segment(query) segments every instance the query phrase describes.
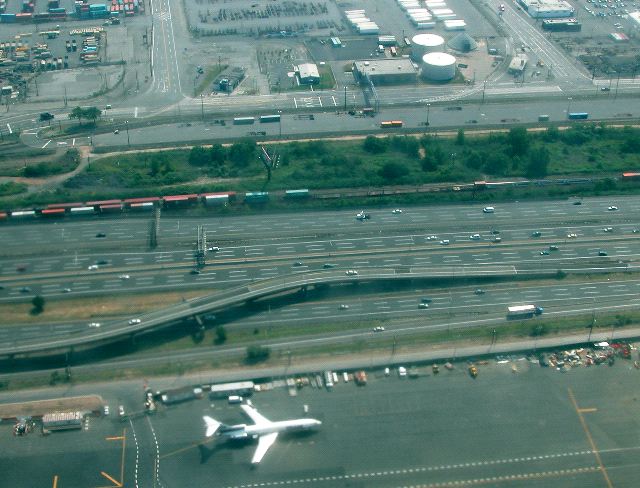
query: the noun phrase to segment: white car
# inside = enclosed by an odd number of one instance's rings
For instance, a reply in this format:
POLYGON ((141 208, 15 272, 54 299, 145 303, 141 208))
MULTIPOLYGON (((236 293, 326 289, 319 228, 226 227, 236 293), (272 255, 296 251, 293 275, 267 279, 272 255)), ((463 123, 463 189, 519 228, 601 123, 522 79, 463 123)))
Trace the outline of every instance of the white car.
POLYGON ((219 247, 215 246, 214 247, 210 247, 208 248, 208 252, 217 252, 219 251, 219 247))
POLYGON ((450 241, 448 240, 441 240, 439 244, 441 245, 445 245, 445 246, 450 244, 450 241))
POLYGON ((141 322, 141 320, 137 318, 133 318, 135 319, 130 319, 128 323, 131 325, 140 324, 141 322))
POLYGON ((119 275, 118 278, 122 280, 126 280, 130 279, 130 275, 126 274, 121 274, 123 275, 119 275))
POLYGON ((71 288, 65 288, 61 291, 63 291, 63 293, 70 293, 72 291, 71 288))
POLYGON ((478 233, 469 236, 470 241, 471 240, 480 240, 481 238, 480 234, 476 234, 478 233))
POLYGON ((483 208, 483 213, 493 213, 495 212, 495 208, 491 206, 488 206, 483 208))
POLYGON ((618 209, 618 207, 616 206, 609 206, 607 210, 610 211, 617 211, 618 209))
POLYGON ((376 326, 378 327, 374 327, 373 330, 375 332, 381 332, 385 330, 385 328, 381 326, 376 326))
POLYGON ((123 405, 120 405, 118 408, 118 414, 121 418, 122 417, 125 415, 125 411, 123 405))
POLYGON ((345 304, 341 304, 339 307, 340 310, 345 310, 349 309, 349 305, 345 304))
POLYGON ((437 240, 438 239, 436 235, 431 235, 427 237, 427 241, 437 240))
POLYGON ((108 416, 110 412, 109 406, 107 405, 106 404, 103 408, 103 412, 104 416, 108 416))
POLYGON ((402 210, 400 209, 394 209, 392 212, 392 214, 401 214, 402 212, 402 210))
POLYGON ((606 227, 602 230, 606 233, 612 232, 613 230, 613 228, 611 227, 606 227))
POLYGON ((567 233, 567 238, 577 238, 577 234, 573 233, 569 233, 568 235, 567 233))
POLYGON ((356 219, 362 221, 369 219, 370 219, 370 215, 364 212, 364 210, 362 210, 356 215, 356 219))
POLYGON ((102 325, 100 323, 96 322, 92 322, 88 324, 88 327, 93 328, 98 328, 102 325))
POLYGON ((344 273, 348 276, 354 276, 358 275, 358 274, 357 270, 349 269, 351 270, 348 270, 344 273))
POLYGON ((96 270, 100 267, 99 266, 94 264, 95 265, 90 265, 86 268, 89 270, 96 270))
POLYGON ((424 302, 420 302, 422 303, 419 303, 418 307, 421 309, 425 309, 429 308, 429 304, 424 302))
POLYGON ((405 367, 401 366, 399 368, 398 366, 398 371, 399 377, 401 377, 402 378, 407 376, 407 371, 405 367))

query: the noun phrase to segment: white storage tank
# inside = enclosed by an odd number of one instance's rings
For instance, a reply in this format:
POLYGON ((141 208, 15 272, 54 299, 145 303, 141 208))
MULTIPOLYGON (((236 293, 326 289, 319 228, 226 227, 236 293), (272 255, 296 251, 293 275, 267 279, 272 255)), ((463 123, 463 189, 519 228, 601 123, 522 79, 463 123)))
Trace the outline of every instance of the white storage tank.
MULTIPOLYGON (((444 50, 445 41, 441 36, 433 34, 417 34, 412 39, 412 50, 411 57, 414 61, 419 62, 425 54, 432 52, 438 52, 444 50)), ((426 19, 420 21, 425 22, 428 20, 426 19)))
POLYGON ((453 79, 456 73, 456 58, 449 54, 442 52, 432 52, 425 54, 422 58, 422 71, 421 75, 424 79, 432 81, 447 81, 453 79))

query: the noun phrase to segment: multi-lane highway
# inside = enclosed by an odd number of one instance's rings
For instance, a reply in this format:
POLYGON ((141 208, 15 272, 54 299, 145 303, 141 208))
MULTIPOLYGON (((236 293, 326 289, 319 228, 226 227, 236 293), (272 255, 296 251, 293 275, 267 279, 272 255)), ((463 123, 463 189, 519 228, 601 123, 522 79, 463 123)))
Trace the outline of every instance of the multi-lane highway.
POLYGON ((556 267, 595 267, 620 260, 632 264, 640 252, 638 228, 633 216, 640 208, 640 201, 634 198, 616 199, 619 211, 608 211, 611 199, 585 199, 583 206, 565 202, 503 204, 492 214, 483 214, 481 205, 440 207, 408 208, 401 214, 392 214, 390 209, 373 211, 371 221, 357 222, 354 211, 314 212, 290 215, 199 218, 172 216, 161 220, 160 247, 152 252, 147 249, 147 233, 144 218, 136 217, 115 220, 50 222, 16 225, 0 237, 4 255, 0 262, 0 301, 24 299, 34 294, 53 295, 95 294, 190 287, 220 287, 297 272, 322 269, 326 264, 341 268, 416 266, 480 266, 488 264, 517 264, 533 269, 556 267), (192 274, 196 226, 204 225, 210 243, 220 250, 208 253, 208 265, 198 274, 192 274), (557 245, 558 250, 549 250, 549 245, 557 245))
MULTIPOLYGON (((160 247, 151 252, 147 248, 145 217, 131 216, 115 219, 23 223, 6 227, 12 230, 0 235, 4 255, 0 261, 0 302, 26 301, 38 293, 48 298, 96 296, 169 290, 201 290, 204 295, 246 285, 284 281, 296 283, 307 276, 343 282, 346 269, 359 270, 359 278, 410 273, 420 276, 449 274, 454 279, 462 269, 480 275, 496 267, 518 273, 552 273, 559 269, 579 272, 622 271, 634 270, 640 251, 640 235, 635 217, 640 209, 640 199, 634 197, 584 199, 555 202, 518 202, 496 205, 495 213, 484 213, 480 204, 406 208, 400 213, 392 213, 390 208, 370 211, 372 219, 362 222, 354 218, 357 210, 290 214, 201 217, 175 213, 161 219, 160 247), (193 253, 196 227, 204 224, 210 245, 219 249, 208 253, 207 266, 195 273, 193 253)), ((540 301, 553 313, 638 305, 631 299, 637 285, 634 281, 604 282, 592 286, 578 284, 510 287, 490 284, 485 295, 475 295, 468 290, 434 291, 433 303, 428 310, 418 309, 417 292, 399 292, 383 297, 341 297, 342 290, 322 301, 280 308, 237 318, 238 326, 259 324, 387 318, 412 321, 426 314, 441 325, 456 316, 463 321, 481 315, 483 319, 504 319, 505 306, 515 302, 540 301)), ((27 341, 46 333, 48 338, 71 333, 108 334, 127 330, 127 316, 118 321, 105 316, 101 330, 87 330, 87 323, 93 319, 12 328, 13 334, 0 330, 0 340, 27 341)), ((155 313, 144 317, 145 324, 181 317, 196 305, 190 304, 172 314, 155 313)))

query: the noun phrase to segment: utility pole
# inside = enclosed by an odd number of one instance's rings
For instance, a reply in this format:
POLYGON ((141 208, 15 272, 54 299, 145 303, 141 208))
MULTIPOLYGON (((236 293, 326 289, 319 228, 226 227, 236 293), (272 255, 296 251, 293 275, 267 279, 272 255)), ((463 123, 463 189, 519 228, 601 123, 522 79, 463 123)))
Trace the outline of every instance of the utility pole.
POLYGON ((347 112, 347 88, 345 85, 344 90, 344 111, 347 112))
POLYGON ((203 121, 204 121, 204 109, 203 98, 203 94, 200 95, 201 101, 201 113, 203 121))
POLYGON ((128 125, 128 121, 125 121, 125 125, 127 136, 127 142, 129 148, 130 146, 130 139, 128 125))

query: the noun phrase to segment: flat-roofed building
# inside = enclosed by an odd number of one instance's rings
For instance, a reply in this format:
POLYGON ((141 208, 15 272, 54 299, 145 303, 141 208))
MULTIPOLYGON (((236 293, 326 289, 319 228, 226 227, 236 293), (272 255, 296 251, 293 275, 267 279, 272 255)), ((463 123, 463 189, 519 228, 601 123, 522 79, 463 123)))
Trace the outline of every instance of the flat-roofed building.
POLYGON ((320 76, 318 68, 316 64, 310 63, 304 63, 297 66, 295 70, 301 84, 316 84, 320 82, 320 76))
POLYGON ((395 59, 363 60, 353 62, 353 73, 355 78, 361 83, 366 83, 368 77, 374 85, 404 84, 416 82, 417 77, 417 69, 410 59, 406 58, 397 58, 395 59))

